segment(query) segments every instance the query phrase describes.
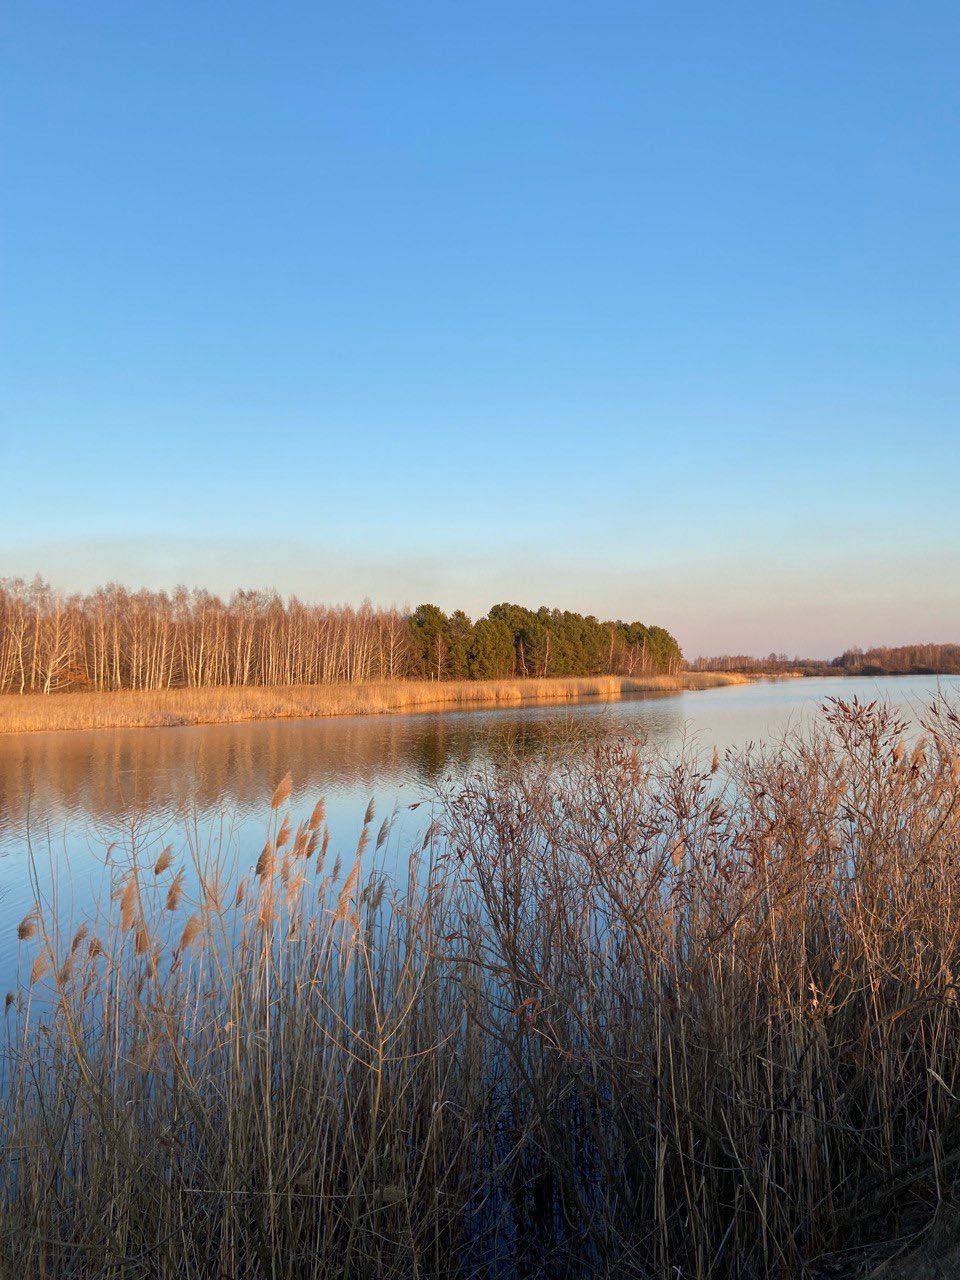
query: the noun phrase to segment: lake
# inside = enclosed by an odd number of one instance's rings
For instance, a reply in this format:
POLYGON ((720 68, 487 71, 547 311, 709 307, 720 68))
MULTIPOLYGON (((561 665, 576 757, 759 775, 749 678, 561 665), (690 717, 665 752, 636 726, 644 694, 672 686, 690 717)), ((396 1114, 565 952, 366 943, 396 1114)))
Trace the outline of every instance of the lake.
POLYGON ((293 776, 292 818, 306 817, 319 796, 326 800, 332 854, 352 855, 368 801, 373 797, 379 821, 394 812, 397 816, 380 859, 402 865, 430 819, 430 799, 437 789, 509 752, 537 752, 559 735, 643 734, 657 750, 728 748, 777 735, 808 720, 827 697, 884 698, 912 719, 940 690, 960 699, 960 679, 952 676, 767 681, 698 692, 633 696, 614 702, 587 701, 573 705, 308 721, 294 720, 228 725, 0 736, 0 983, 9 986, 17 964, 16 925, 33 905, 32 875, 47 899, 57 886, 59 917, 81 919, 104 885, 107 850, 114 870, 122 868, 134 844, 145 859, 170 842, 176 849, 217 847, 238 857, 242 867, 253 863, 262 847, 272 791, 287 771, 293 776))

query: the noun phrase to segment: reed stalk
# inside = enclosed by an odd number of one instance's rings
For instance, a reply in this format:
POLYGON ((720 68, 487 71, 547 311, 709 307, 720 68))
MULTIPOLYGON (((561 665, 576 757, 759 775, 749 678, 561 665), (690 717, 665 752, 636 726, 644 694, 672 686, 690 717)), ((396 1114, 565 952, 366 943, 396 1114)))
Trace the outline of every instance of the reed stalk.
POLYGON ((503 767, 447 793, 407 876, 384 887, 369 808, 356 854, 329 871, 323 807, 294 833, 287 780, 277 790, 260 871, 146 858, 77 943, 40 905, 19 927, 27 986, 12 994, 3 1062, 0 1272, 27 1277, 539 1277, 748 1278, 863 1274, 909 1243, 921 1246, 953 1219, 960 1164, 960 718, 945 702, 930 708, 919 744, 887 707, 834 702, 814 729, 736 757, 659 759, 639 743, 614 739, 503 767), (286 879, 276 849, 284 827, 291 831, 286 879))

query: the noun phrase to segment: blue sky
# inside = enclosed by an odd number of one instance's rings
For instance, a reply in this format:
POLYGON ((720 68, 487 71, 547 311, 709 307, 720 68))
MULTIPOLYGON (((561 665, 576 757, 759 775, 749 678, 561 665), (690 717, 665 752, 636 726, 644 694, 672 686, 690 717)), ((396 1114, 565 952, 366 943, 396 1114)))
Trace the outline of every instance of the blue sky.
POLYGON ((250 4, 8 3, 0 20, 0 459, 4 474, 0 574, 41 574, 69 589, 117 577, 131 584, 275 585, 311 599, 415 602, 423 598, 478 613, 502 597, 663 622, 691 653, 731 650, 832 653, 851 643, 960 639, 960 508, 956 496, 960 425, 960 9, 954 4, 250 4))

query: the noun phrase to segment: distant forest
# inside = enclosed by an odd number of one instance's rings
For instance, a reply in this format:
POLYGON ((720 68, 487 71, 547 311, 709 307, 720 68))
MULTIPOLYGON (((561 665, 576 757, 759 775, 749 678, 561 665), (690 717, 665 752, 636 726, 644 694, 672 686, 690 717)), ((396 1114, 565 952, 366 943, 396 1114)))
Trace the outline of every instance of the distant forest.
POLYGON ((960 674, 960 644, 916 644, 897 647, 854 648, 831 660, 802 658, 772 653, 763 659, 745 655, 731 655, 697 658, 692 669, 752 673, 797 673, 807 675, 894 675, 917 674, 960 674))
POLYGON ((113 583, 87 594, 62 595, 42 581, 0 580, 0 693, 12 693, 255 685, 270 686, 405 679, 455 680, 612 674, 675 673, 684 666, 679 644, 665 629, 636 622, 609 621, 544 607, 535 611, 504 602, 475 622, 459 610, 449 615, 428 603, 411 610, 317 606, 265 592, 239 591, 225 601, 207 591, 179 588, 173 592, 130 591, 113 583))

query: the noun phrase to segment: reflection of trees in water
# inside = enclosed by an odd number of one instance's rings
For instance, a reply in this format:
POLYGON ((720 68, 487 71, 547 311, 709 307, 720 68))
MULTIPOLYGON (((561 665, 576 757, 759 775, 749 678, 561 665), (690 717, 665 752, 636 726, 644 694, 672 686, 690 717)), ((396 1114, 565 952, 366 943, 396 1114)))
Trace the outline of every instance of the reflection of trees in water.
POLYGON ((47 735, 0 740, 0 804, 5 825, 23 821, 29 803, 32 812, 81 811, 99 821, 118 817, 131 810, 203 808, 226 801, 244 807, 257 807, 270 795, 278 779, 291 770, 298 787, 319 784, 333 788, 400 776, 409 769, 400 736, 386 721, 369 727, 363 721, 319 725, 303 722, 47 735))
MULTIPOLYGON (((513 716, 496 713, 489 717, 473 718, 468 713, 453 719, 437 718, 437 723, 421 724, 421 731, 410 736, 404 761, 405 776, 432 787, 469 772, 472 767, 488 762, 500 762, 512 757, 521 758, 584 735, 584 726, 574 732, 575 721, 565 723, 554 718, 513 716)), ((586 731, 590 737, 607 730, 605 725, 596 719, 586 731)))
MULTIPOLYGON (((178 812, 224 804, 251 810, 265 805, 278 779, 290 770, 297 788, 330 791, 418 784, 428 790, 485 762, 561 748, 566 743, 611 732, 643 730, 645 717, 630 713, 630 703, 601 706, 321 721, 291 721, 146 730, 123 730, 0 737, 0 834, 20 830, 28 817, 79 815, 105 824, 132 812, 178 812)), ((668 720, 674 734, 679 729, 679 705, 675 698, 668 720)))

